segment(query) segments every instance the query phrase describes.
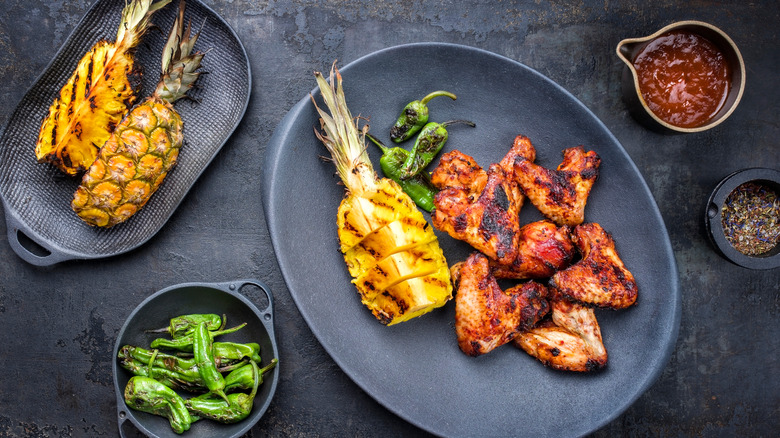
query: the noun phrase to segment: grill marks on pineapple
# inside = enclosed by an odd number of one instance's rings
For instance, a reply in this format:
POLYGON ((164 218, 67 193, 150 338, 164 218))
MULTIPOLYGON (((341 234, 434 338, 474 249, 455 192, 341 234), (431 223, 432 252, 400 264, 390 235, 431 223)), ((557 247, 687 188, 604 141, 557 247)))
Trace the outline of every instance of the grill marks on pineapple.
POLYGON ((381 180, 377 191, 368 198, 352 195, 343 200, 338 212, 339 237, 346 264, 363 302, 381 323, 391 325, 412 318, 442 305, 452 297, 449 270, 433 230, 408 197, 398 188, 398 193, 393 191, 394 182, 390 180, 381 180))
POLYGON ((47 115, 42 122, 35 150, 38 161, 51 163, 67 174, 75 175, 87 169, 96 158, 98 149, 104 144, 129 107, 135 103, 137 93, 140 88, 139 73, 132 65, 133 61, 131 54, 118 50, 108 41, 100 41, 93 46, 92 50, 83 56, 73 74, 61 89, 59 95, 51 105, 47 115))

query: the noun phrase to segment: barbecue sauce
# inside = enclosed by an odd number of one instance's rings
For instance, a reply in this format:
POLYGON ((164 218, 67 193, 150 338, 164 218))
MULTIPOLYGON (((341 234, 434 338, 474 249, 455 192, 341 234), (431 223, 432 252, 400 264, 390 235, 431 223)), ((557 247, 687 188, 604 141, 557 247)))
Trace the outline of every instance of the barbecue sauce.
POLYGON ((686 128, 695 128, 705 124, 714 117, 723 106, 731 86, 731 67, 720 50, 710 41, 700 35, 684 31, 670 31, 657 37, 638 53, 633 63, 638 75, 640 92, 651 111, 664 121, 675 126, 686 128))

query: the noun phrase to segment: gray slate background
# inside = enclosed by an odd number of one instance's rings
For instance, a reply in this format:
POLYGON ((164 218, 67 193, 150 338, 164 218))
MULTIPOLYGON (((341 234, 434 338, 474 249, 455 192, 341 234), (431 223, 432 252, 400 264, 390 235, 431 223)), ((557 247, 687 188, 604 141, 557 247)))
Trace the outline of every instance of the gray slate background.
MULTIPOLYGON (((683 303, 680 333, 672 359, 656 384, 626 412, 593 436, 774 436, 780 428, 780 369, 777 358, 780 270, 748 271, 721 259, 707 244, 701 220, 705 201, 719 180, 736 169, 758 166, 780 168, 779 13, 774 1, 666 1, 644 2, 598 1, 322 1, 204 0, 232 26, 247 49, 253 72, 252 98, 242 124, 161 231, 145 245, 125 255, 98 261, 76 261, 39 269, 20 260, 8 246, 5 223, 0 228, 0 436, 116 436, 116 414, 111 372, 113 342, 128 313, 150 293, 180 282, 213 282, 252 277, 262 280, 274 290, 278 339, 285 364, 274 403, 250 436, 422 436, 426 434, 388 411, 352 383, 327 355, 301 318, 278 270, 264 220, 260 196, 265 147, 278 122, 294 104, 314 87, 311 71, 326 69, 335 58, 343 65, 375 50, 409 42, 440 41, 479 47, 522 62, 562 85, 596 114, 617 137, 644 175, 665 219, 678 265, 683 303), (707 133, 667 137, 645 130, 628 115, 619 94, 622 65, 613 52, 621 38, 647 35, 670 22, 696 18, 723 28, 741 48, 748 69, 747 88, 740 106, 728 121, 707 133)), ((16 105, 92 3, 88 1, 3 0, 0 18, 0 124, 4 125, 16 105)))

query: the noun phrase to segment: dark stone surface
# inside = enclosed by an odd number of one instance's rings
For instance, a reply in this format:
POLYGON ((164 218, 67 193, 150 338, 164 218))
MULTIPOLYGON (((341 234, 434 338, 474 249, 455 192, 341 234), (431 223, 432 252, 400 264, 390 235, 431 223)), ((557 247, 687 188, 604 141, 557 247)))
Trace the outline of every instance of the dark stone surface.
MULTIPOLYGON (((719 180, 736 169, 757 166, 780 168, 780 107, 777 80, 780 13, 773 2, 635 2, 391 1, 205 1, 231 24, 245 45, 253 69, 253 94, 242 124, 157 236, 128 254, 97 261, 75 261, 40 269, 26 264, 11 251, 3 222, 0 228, 0 436, 116 436, 116 416, 110 364, 113 342, 128 313, 150 293, 180 282, 215 282, 254 276, 274 290, 278 339, 284 364, 275 400, 252 436, 416 436, 425 434, 376 403, 345 376, 313 337, 293 303, 276 264, 264 220, 260 195, 265 145, 286 111, 315 86, 310 72, 326 68, 337 58, 342 65, 380 48, 417 41, 442 41, 479 47, 522 62, 562 85, 595 113, 617 137, 645 177, 665 219, 678 265, 683 306, 679 339, 669 364, 655 385, 626 412, 593 436, 774 436, 779 428, 778 341, 780 270, 750 271, 732 264, 717 255, 708 244, 702 222, 704 203, 719 180), (705 133, 665 137, 647 130, 630 118, 620 97, 621 64, 613 52, 621 38, 647 35, 672 21, 697 18, 724 29, 740 47, 747 66, 747 88, 739 108, 725 123, 705 133)), ((5 0, 0 25, 0 123, 5 124, 22 95, 49 62, 90 5, 90 1, 56 2, 5 0)))

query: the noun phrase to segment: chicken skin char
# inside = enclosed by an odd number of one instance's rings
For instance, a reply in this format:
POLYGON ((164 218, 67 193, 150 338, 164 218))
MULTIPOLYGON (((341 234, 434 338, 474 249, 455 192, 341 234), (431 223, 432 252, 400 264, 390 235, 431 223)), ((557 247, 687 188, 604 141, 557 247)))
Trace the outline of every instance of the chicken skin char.
POLYGON ((549 305, 546 299, 547 289, 544 285, 532 281, 502 291, 491 273, 487 258, 479 252, 474 252, 460 267, 457 277, 458 281, 456 300, 455 330, 459 347, 468 356, 477 356, 487 353, 500 346, 509 342, 521 331, 531 329, 549 310, 549 305))
POLYGON ((551 278, 549 284, 557 289, 564 296, 591 305, 620 309, 633 305, 637 301, 638 289, 632 273, 626 268, 615 247, 615 243, 611 235, 604 230, 598 223, 588 223, 575 227, 572 234, 574 242, 582 255, 582 259, 565 270, 556 272, 551 278))
POLYGON ((584 221, 584 211, 590 191, 599 174, 600 158, 596 152, 592 151, 585 152, 582 146, 563 150, 563 160, 556 170, 550 170, 536 164, 529 160, 519 157, 514 162, 514 177, 524 194, 539 211, 557 224, 574 226, 580 224, 584 221))

